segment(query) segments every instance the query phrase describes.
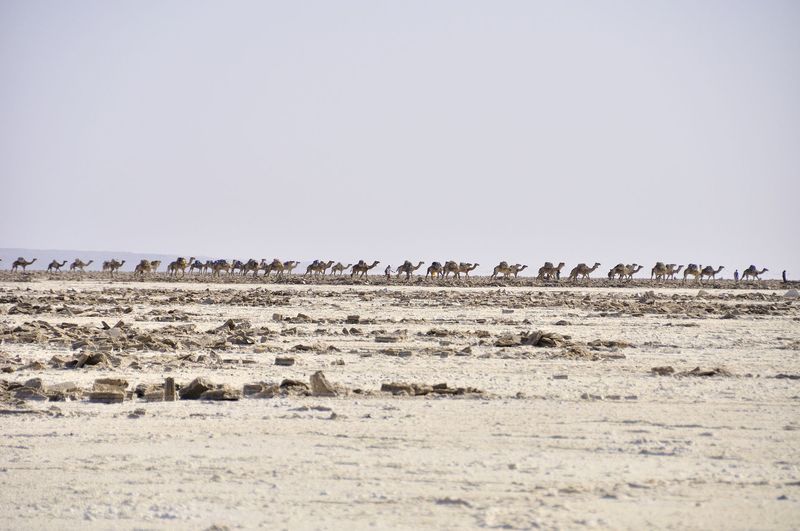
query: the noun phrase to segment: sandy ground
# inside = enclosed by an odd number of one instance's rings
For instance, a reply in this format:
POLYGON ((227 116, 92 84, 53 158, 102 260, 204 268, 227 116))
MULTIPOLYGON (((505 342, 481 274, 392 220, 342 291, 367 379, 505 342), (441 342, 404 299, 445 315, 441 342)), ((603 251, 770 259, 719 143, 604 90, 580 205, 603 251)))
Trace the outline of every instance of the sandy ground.
POLYGON ((134 398, 119 404, 97 404, 86 401, 48 402, 8 399, 0 405, 0 528, 141 529, 227 527, 231 529, 538 528, 798 528, 800 512, 800 379, 800 301, 784 298, 785 289, 732 289, 690 286, 630 287, 494 287, 176 283, 38 278, 22 283, 0 278, 0 376, 8 385, 39 377, 46 387, 70 381, 88 390, 96 378, 122 377, 132 384, 157 384, 169 375, 182 385, 199 376, 240 390, 245 383, 307 380, 317 370, 348 391, 336 397, 292 396, 224 402, 199 401, 149 402, 134 398), (91 347, 72 348, 71 340, 52 336, 62 330, 99 330, 103 320, 112 326, 121 319, 131 334, 174 339, 173 346, 155 349, 130 342, 106 351, 109 362, 76 370, 49 365, 52 357, 69 361, 91 347), (479 388, 484 392, 454 396, 397 396, 377 391, 389 381, 479 388), (219 327, 229 319, 246 319, 254 344, 226 343, 219 327), (538 330, 560 334, 559 345, 534 346, 504 343, 521 333, 538 330), (708 377, 651 374, 656 366, 671 366, 677 372, 724 367, 723 375, 708 377), (294 366, 276 366, 275 356, 293 356, 294 366))

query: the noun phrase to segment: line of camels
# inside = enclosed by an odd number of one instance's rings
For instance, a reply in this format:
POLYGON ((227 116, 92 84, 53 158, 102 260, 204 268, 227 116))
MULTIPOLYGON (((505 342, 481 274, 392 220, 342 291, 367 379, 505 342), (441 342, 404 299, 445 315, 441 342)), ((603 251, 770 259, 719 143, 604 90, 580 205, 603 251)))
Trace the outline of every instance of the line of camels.
MULTIPOLYGON (((167 265, 166 273, 171 276, 194 274, 218 276, 224 273, 245 275, 252 273, 254 277, 262 272, 265 277, 275 272, 276 278, 286 274, 292 275, 299 261, 282 261, 276 258, 271 261, 250 259, 246 261, 221 259, 201 261, 194 258, 179 257, 167 265)), ((676 280, 676 276, 683 272, 683 282, 692 277, 697 281, 715 278, 725 267, 704 266, 691 263, 686 266, 657 262, 651 270, 651 280, 676 280)), ((364 277, 381 262, 377 261, 369 265, 363 260, 345 265, 334 261, 315 260, 306 267, 305 276, 341 276, 349 269, 351 277, 364 277)), ((453 261, 439 262, 434 260, 426 270, 425 278, 461 278, 462 273, 466 279, 481 264, 453 261)), ((610 269, 607 275, 608 279, 631 280, 644 266, 636 264, 620 264, 610 269)), ((494 269, 490 279, 515 277, 529 266, 517 263, 511 264, 502 260, 494 269)), ((407 260, 393 271, 390 265, 383 272, 388 279, 393 274, 408 280, 425 262, 421 261, 415 264, 407 260)), ((555 265, 550 261, 539 268, 536 278, 541 280, 560 281, 564 262, 555 265)), ((570 271, 569 280, 587 279, 601 264, 596 262, 591 267, 581 262, 570 271)), ((143 258, 134 269, 134 275, 143 277, 148 274, 156 273, 161 264, 160 260, 150 261, 143 258)), ((107 272, 112 276, 124 266, 126 260, 111 259, 102 263, 102 271, 107 272)), ((753 279, 760 280, 760 275, 769 270, 765 268, 759 270, 755 265, 750 265, 741 273, 741 280, 753 279)), ((24 270, 37 261, 37 257, 29 261, 20 257, 12 263, 11 271, 24 270)), ((76 258, 69 266, 69 271, 83 272, 93 261, 84 262, 76 258)), ((54 260, 47 266, 47 273, 59 273, 67 262, 54 260)))

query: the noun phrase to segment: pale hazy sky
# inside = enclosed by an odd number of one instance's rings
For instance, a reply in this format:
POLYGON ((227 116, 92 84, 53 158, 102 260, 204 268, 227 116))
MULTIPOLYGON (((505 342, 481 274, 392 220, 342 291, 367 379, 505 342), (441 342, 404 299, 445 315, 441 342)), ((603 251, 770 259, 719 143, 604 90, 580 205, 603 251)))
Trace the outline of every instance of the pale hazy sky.
POLYGON ((0 15, 0 247, 112 250, 234 257, 372 259, 395 265, 402 259, 478 261, 489 266, 502 259, 538 265, 545 260, 601 263, 666 261, 726 265, 726 274, 751 263, 799 274, 800 121, 800 1, 543 2, 404 1, 400 2, 72 1, 1 0, 0 15))

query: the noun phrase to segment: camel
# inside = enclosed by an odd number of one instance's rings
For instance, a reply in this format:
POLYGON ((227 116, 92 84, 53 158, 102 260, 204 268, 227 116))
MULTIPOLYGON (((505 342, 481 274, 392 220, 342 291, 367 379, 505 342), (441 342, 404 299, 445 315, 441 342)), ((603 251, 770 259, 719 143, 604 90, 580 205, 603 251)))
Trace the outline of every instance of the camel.
POLYGON ((376 267, 380 262, 376 260, 371 265, 367 265, 363 260, 359 260, 359 262, 353 266, 352 265, 351 277, 358 276, 365 277, 363 276, 368 276, 368 271, 376 267))
POLYGON ((260 268, 260 263, 255 260, 251 258, 243 266, 241 271, 243 276, 245 276, 252 271, 255 278, 260 268))
POLYGON ((176 274, 178 269, 178 264, 186 261, 183 257, 178 257, 177 259, 171 262, 167 265, 167 274, 171 276, 176 274))
POLYGON ((461 273, 465 273, 465 277, 469 278, 469 273, 477 268, 481 264, 475 263, 475 264, 463 262, 457 263, 454 261, 446 261, 443 267, 443 274, 446 279, 450 273, 454 273, 454 278, 461 279, 461 273))
POLYGON ((498 265, 494 267, 493 274, 492 272, 491 278, 497 278, 498 273, 503 273, 504 277, 507 277, 512 271, 510 265, 505 261, 501 261, 498 265))
POLYGON ((206 274, 212 272, 214 263, 215 263, 214 260, 213 260, 208 259, 202 266, 201 271, 202 274, 206 274))
POLYGON ((321 261, 317 259, 316 259, 308 265, 306 271, 305 276, 312 275, 310 274, 315 274, 320 265, 321 261))
POLYGON ((657 280, 666 275, 666 264, 660 261, 655 264, 651 270, 651 280, 655 278, 657 280))
POLYGON ((202 273, 203 268, 205 264, 199 260, 193 260, 189 266, 189 275, 193 274, 196 269, 198 273, 202 273))
POLYGON ((125 264, 126 260, 119 261, 114 258, 109 261, 104 261, 102 267, 102 272, 109 272, 113 278, 114 273, 118 271, 125 264))
POLYGON ((676 264, 667 264, 667 270, 666 279, 675 280, 675 276, 680 273, 684 266, 685 265, 678 265, 676 269, 676 264))
POLYGON ((702 281, 704 276, 710 279, 715 279, 716 274, 718 274, 725 266, 719 266, 718 270, 714 270, 713 266, 707 266, 703 268, 700 274, 700 280, 702 281))
POLYGON ((282 269, 282 262, 278 258, 274 258, 273 261, 269 262, 265 259, 261 259, 261 261, 258 267, 258 271, 264 270, 264 276, 269 276, 272 270, 276 270, 277 264, 280 264, 280 269, 282 269))
POLYGON ((258 267, 258 270, 264 270, 264 276, 269 276, 274 271, 277 276, 283 276, 284 272, 291 275, 293 271, 299 263, 298 261, 289 261, 281 262, 278 258, 274 258, 271 262, 267 262, 266 259, 262 259, 261 263, 258 267))
POLYGON ((240 260, 233 260, 231 265, 230 274, 233 274, 237 272, 241 272, 242 271, 244 267, 244 263, 240 260))
POLYGON ((353 264, 352 263, 345 265, 344 265, 340 262, 336 263, 333 267, 332 265, 331 271, 332 275, 336 276, 338 272, 339 276, 343 275, 344 270, 351 268, 353 264))
POLYGON ((221 271, 224 271, 230 274, 232 265, 224 259, 220 259, 213 262, 211 266, 212 276, 219 276, 221 271))
POLYGON ((291 260, 283 262, 283 267, 287 274, 291 275, 294 269, 299 265, 299 261, 296 261, 291 260))
POLYGON ((152 262, 145 259, 142 259, 135 267, 134 272, 134 276, 138 275, 143 276, 147 273, 152 272, 152 262))
POLYGON ((587 264, 583 263, 578 264, 570 273, 569 280, 577 280, 579 276, 583 279, 590 279, 590 274, 598 268, 601 264, 596 262, 591 268, 587 264))
POLYGON ((195 257, 191 257, 188 261, 182 257, 178 257, 175 261, 171 262, 167 267, 167 271, 168 275, 177 276, 178 271, 180 271, 182 278, 185 274, 187 267, 195 261, 195 257))
POLYGON ((110 270, 112 274, 119 271, 124 265, 126 261, 126 260, 119 261, 113 260, 112 261, 110 269, 110 270))
POLYGON ((396 272, 398 277, 405 272, 406 276, 407 281, 413 273, 415 271, 421 267, 421 266, 425 262, 421 261, 415 266, 409 261, 407 259, 402 265, 397 268, 396 272))
POLYGON ((319 260, 314 260, 307 268, 306 275, 312 274, 317 275, 321 274, 323 277, 326 273, 327 269, 333 265, 334 261, 330 261, 326 262, 319 260))
POLYGON ((545 264, 538 270, 537 279, 544 280, 551 280, 554 276, 556 281, 560 279, 560 273, 561 269, 565 266, 565 262, 560 262, 558 266, 554 266, 552 262, 545 262, 545 264))
POLYGON ((152 273, 156 272, 162 261, 158 260, 149 261, 143 258, 138 265, 134 268, 134 276, 138 274, 138 275, 143 276, 148 273, 152 273))
POLYGON ((59 263, 55 260, 53 260, 48 266, 47 271, 50 272, 56 272, 60 271, 60 268, 64 266, 67 262, 65 259, 63 262, 59 263))
POLYGON ((322 267, 321 273, 323 276, 328 273, 327 272, 327 271, 334 263, 335 262, 332 260, 322 263, 320 263, 319 266, 322 267))
POLYGON ((626 279, 628 280, 632 280, 633 275, 642 269, 644 267, 637 264, 624 264, 620 263, 610 270, 608 274, 608 279, 613 279, 615 275, 619 275, 620 280, 626 279))
POLYGON ((441 263, 435 260, 427 269, 425 279, 430 275, 431 279, 437 276, 441 276, 443 272, 443 267, 441 263))
POLYGON ((443 266, 443 274, 444 278, 448 278, 450 273, 453 273, 455 278, 460 278, 460 268, 458 263, 451 260, 447 260, 443 266))
POLYGON ((89 260, 91 261, 85 263, 81 260, 76 258, 71 264, 69 269, 72 271, 76 269, 81 270, 79 271, 83 272, 85 267, 87 267, 93 263, 93 260, 89 260))
POLYGON ((703 266, 691 263, 690 262, 684 271, 683 278, 684 283, 689 275, 694 276, 695 280, 699 281, 701 277, 703 266))
POLYGON ((455 277, 460 278, 460 273, 464 273, 465 277, 469 279, 469 273, 476 269, 481 264, 477 263, 459 263, 459 270, 457 276, 455 277))
POLYGON ((18 267, 22 267, 22 270, 25 271, 27 267, 37 261, 37 257, 30 261, 26 261, 23 257, 18 257, 12 264, 11 271, 16 271, 18 267))
POLYGON ((491 278, 497 278, 498 273, 502 273, 506 279, 510 275, 514 275, 515 279, 517 277, 518 273, 527 268, 529 266, 520 264, 509 265, 506 261, 503 261, 495 267, 491 276, 491 278))
POLYGON ((282 262, 279 258, 274 258, 271 262, 267 262, 266 259, 263 259, 259 268, 264 270, 264 276, 268 276, 274 271, 276 274, 276 276, 282 276, 284 271, 287 267, 290 262, 282 262))
POLYGON ((516 265, 511 266, 511 271, 514 276, 516 279, 519 273, 520 272, 528 267, 527 265, 518 264, 514 264, 516 265))
POLYGON ((625 270, 625 264, 619 263, 611 269, 608 273, 608 279, 610 280, 614 278, 614 276, 619 275, 621 280, 623 278, 625 270))
POLYGON ((755 265, 751 265, 746 269, 744 270, 741 276, 741 280, 744 281, 749 277, 753 277, 753 279, 760 280, 759 276, 769 270, 766 267, 759 271, 755 265))
POLYGON ((655 278, 656 281, 661 280, 666 280, 671 274, 674 278, 675 273, 681 271, 679 270, 683 268, 682 264, 677 271, 675 270, 676 264, 666 264, 663 262, 657 262, 651 270, 651 280, 655 278))
POLYGON ((638 272, 644 268, 644 266, 635 264, 631 264, 633 265, 626 266, 626 276, 628 280, 632 280, 634 274, 638 273, 638 272))

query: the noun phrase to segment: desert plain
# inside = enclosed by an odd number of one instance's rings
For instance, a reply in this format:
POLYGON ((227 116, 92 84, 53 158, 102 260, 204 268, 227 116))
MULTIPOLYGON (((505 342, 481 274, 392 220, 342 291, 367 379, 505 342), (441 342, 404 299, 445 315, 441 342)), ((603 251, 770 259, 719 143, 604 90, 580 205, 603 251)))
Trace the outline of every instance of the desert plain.
POLYGON ((134 279, 129 275, 3 274, 0 281, 0 529, 540 529, 794 529, 800 521, 800 302, 779 282, 656 283, 492 281, 353 280, 134 279), (165 402, 164 383, 170 377, 178 387, 178 400, 165 402))

